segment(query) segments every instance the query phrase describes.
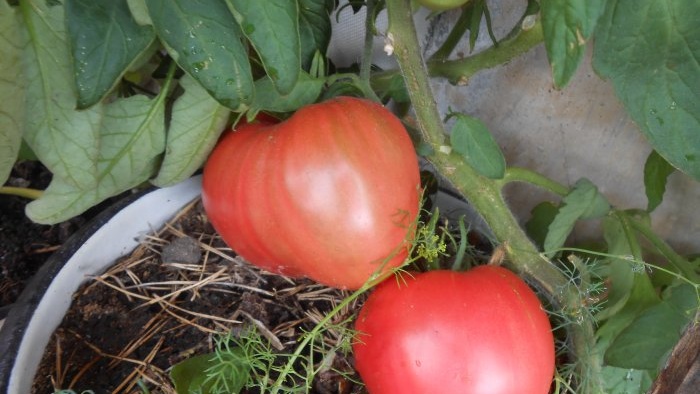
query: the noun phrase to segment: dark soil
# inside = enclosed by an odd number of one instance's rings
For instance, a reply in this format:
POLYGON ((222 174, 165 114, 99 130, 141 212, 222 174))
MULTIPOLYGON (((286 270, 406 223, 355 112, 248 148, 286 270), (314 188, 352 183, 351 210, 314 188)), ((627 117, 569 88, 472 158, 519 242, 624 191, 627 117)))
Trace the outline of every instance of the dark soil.
MULTIPOLYGON (((40 225, 32 222, 25 216, 24 209, 29 200, 23 198, 6 195, 0 195, 0 319, 4 316, 9 308, 16 300, 28 281, 51 254, 56 250, 76 231, 81 227, 90 216, 84 215, 63 223, 54 226, 40 225)), ((38 189, 43 189, 50 183, 51 175, 40 163, 27 161, 15 166, 7 183, 8 186, 23 187, 38 189)))
MULTIPOLYGON (((292 280, 258 270, 238 258, 220 241, 207 221, 200 204, 196 204, 184 216, 161 233, 153 236, 108 272, 84 285, 75 296, 72 307, 49 344, 35 382, 33 393, 50 393, 57 389, 91 390, 95 393, 141 393, 140 383, 152 393, 174 393, 167 371, 172 365, 189 357, 212 352, 217 334, 229 332, 235 335, 252 328, 261 333, 279 353, 292 353, 296 348, 300 334, 314 328, 319 317, 348 295, 344 292, 324 287, 307 280, 292 280)), ((342 351, 336 350, 331 366, 316 376, 311 393, 346 394, 362 392, 362 388, 352 382, 357 379, 351 361, 342 351)), ((336 349, 342 341, 348 341, 350 334, 328 329, 316 345, 336 349)), ((357 307, 356 303, 337 316, 338 322, 348 319, 357 307)), ((243 393, 260 392, 252 389, 243 393)))

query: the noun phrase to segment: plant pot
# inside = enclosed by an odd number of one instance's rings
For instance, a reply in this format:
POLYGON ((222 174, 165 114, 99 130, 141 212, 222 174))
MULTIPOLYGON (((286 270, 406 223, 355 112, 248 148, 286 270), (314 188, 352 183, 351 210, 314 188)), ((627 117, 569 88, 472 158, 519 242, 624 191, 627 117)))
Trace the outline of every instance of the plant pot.
POLYGON ((50 258, 30 282, 0 328, 0 392, 12 394, 30 393, 32 383, 44 350, 55 328, 59 325, 71 303, 73 294, 88 276, 101 273, 118 258, 127 254, 139 244, 141 236, 160 227, 184 206, 200 194, 202 177, 195 177, 174 186, 160 189, 151 189, 125 198, 104 211, 77 233, 50 258))

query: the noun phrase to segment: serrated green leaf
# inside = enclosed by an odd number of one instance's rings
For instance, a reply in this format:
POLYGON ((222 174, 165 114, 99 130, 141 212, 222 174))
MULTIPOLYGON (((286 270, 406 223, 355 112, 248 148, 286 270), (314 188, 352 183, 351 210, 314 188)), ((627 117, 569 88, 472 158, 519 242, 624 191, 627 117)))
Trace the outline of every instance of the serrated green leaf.
POLYGON ((44 165, 53 173, 54 179, 60 178, 62 182, 81 189, 93 188, 97 183, 97 161, 99 153, 99 128, 103 110, 101 106, 94 106, 87 110, 79 111, 75 109, 77 97, 73 80, 72 62, 66 36, 64 21, 64 9, 62 5, 48 6, 44 0, 24 0, 20 5, 28 33, 29 42, 24 61, 26 77, 28 81, 24 122, 25 126, 24 139, 44 165))
POLYGON ((297 0, 299 8, 299 28, 302 68, 307 71, 317 51, 325 56, 330 40, 332 31, 330 15, 333 8, 333 0, 297 0))
POLYGON ((242 42, 244 38, 239 26, 223 0, 146 0, 148 10, 157 34, 179 66, 198 81, 212 96, 223 105, 234 110, 242 110, 253 100, 254 88, 252 73, 248 59, 248 53, 242 42))
POLYGON ((694 317, 698 306, 697 292, 689 283, 671 288, 666 291, 662 302, 646 310, 641 314, 617 336, 605 353, 605 362, 610 365, 622 368, 645 369, 657 369, 663 358, 673 347, 680 337, 682 330, 694 317))
POLYGON ((605 0, 546 0, 541 2, 541 16, 545 47, 553 75, 554 83, 558 88, 564 87, 575 73, 584 55, 587 41, 593 32, 597 21, 604 8, 605 0))
POLYGON ((581 178, 574 186, 570 193, 562 200, 562 204, 556 216, 550 225, 548 231, 544 244, 544 249, 545 253, 550 253, 562 247, 573 229, 576 222, 580 219, 590 219, 600 217, 604 215, 609 211, 610 207, 604 196, 598 192, 597 187, 587 179, 581 178))
POLYGON ((531 212, 531 217, 525 225, 525 229, 527 234, 538 247, 542 250, 549 226, 557 215, 558 209, 553 203, 545 201, 534 207, 531 212))
POLYGON ((202 165, 224 129, 230 114, 230 110, 222 106, 215 100, 194 80, 188 76, 184 76, 180 82, 185 91, 174 103, 167 137, 165 157, 156 178, 151 181, 154 185, 162 187, 177 183, 191 176, 202 165))
POLYGON ((638 370, 606 366, 602 368, 601 375, 606 394, 644 394, 651 386, 653 382, 650 371, 638 370))
POLYGON ((98 181, 95 187, 80 188, 67 183, 60 178, 54 178, 41 197, 27 205, 26 212, 29 218, 38 223, 49 224, 61 222, 77 215, 107 198, 136 186, 147 180, 154 174, 159 156, 164 149, 165 137, 164 112, 164 94, 153 100, 141 95, 115 101, 106 106, 100 134, 100 153, 98 163, 98 181))
POLYGON ((700 77, 700 23, 700 3, 696 0, 608 0, 595 34, 594 67, 601 76, 610 80, 626 109, 656 150, 673 165, 696 179, 700 179, 700 77))
POLYGON ((149 46, 156 37, 152 28, 138 25, 131 16, 129 8, 125 0, 67 0, 65 4, 67 33, 74 62, 75 82, 77 87, 79 108, 88 108, 101 100, 116 84, 129 67, 149 46))
POLYGON ((661 203, 665 192, 667 179, 676 170, 664 158, 655 151, 652 151, 646 161, 644 169, 644 182, 646 195, 648 200, 647 211, 652 212, 661 203))
POLYGON ((262 111, 277 112, 292 112, 304 106, 315 102, 318 98, 324 85, 324 80, 312 78, 307 73, 301 72, 297 83, 292 91, 287 95, 281 95, 272 85, 271 81, 266 78, 256 81, 256 96, 250 110, 256 112, 262 111))
POLYGON ((298 9, 296 1, 283 0, 250 1, 246 0, 226 0, 243 32, 259 55, 267 75, 277 90, 282 95, 289 94, 295 86, 298 78, 301 62, 298 9))
POLYGON ((457 153, 463 156, 466 161, 478 172, 482 175, 494 179, 500 179, 504 177, 506 164, 505 159, 501 150, 490 132, 484 123, 477 119, 463 114, 454 115, 456 120, 451 130, 450 141, 453 150, 457 153))
POLYGON ((0 77, 0 185, 5 183, 18 156, 22 140, 22 128, 26 82, 23 76, 22 53, 27 44, 26 32, 21 26, 19 11, 16 7, 10 7, 7 2, 1 1, 0 6, 0 54, 0 69, 2 73, 0 77))

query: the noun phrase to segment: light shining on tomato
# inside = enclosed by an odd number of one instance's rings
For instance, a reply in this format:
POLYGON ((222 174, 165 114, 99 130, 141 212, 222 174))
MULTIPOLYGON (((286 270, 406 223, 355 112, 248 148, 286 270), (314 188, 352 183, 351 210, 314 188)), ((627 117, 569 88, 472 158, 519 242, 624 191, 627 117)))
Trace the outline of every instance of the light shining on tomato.
POLYGON ((224 136, 211 155, 204 169, 203 182, 203 204, 210 221, 226 243, 248 261, 272 272, 293 276, 305 276, 330 286, 352 289, 358 288, 383 267, 383 273, 401 264, 406 256, 419 206, 420 190, 419 170, 413 145, 399 119, 379 104, 363 99, 341 97, 302 108, 287 120, 277 124, 266 121, 244 125, 224 136))
POLYGON ((369 297, 359 313, 355 327, 358 332, 354 349, 356 367, 370 394, 421 394, 430 393, 455 394, 548 394, 553 377, 555 349, 549 320, 534 292, 518 276, 504 268, 492 266, 480 266, 467 272, 433 271, 396 280, 390 278, 381 283, 369 297))

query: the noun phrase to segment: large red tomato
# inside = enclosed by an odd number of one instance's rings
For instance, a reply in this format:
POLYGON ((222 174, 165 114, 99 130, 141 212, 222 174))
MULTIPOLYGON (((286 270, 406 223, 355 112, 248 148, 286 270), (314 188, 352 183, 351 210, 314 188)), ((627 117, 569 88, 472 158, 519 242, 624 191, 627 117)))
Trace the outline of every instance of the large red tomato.
POLYGON ((248 261, 270 271, 291 276, 305 276, 334 287, 353 289, 358 288, 383 267, 385 271, 401 264, 405 258, 419 207, 420 177, 414 147, 401 122, 389 111, 380 105, 365 99, 342 97, 302 108, 287 120, 277 124, 266 121, 244 125, 224 136, 211 155, 203 171, 203 204, 212 224, 227 244, 248 261))
POLYGON ((387 279, 371 294, 359 313, 355 328, 359 333, 353 346, 357 369, 371 394, 421 394, 430 393, 453 394, 548 394, 554 371, 554 342, 549 320, 534 292, 516 275, 504 268, 492 266, 480 266, 464 273, 449 271, 432 271, 410 277, 405 275, 399 280, 387 279))

